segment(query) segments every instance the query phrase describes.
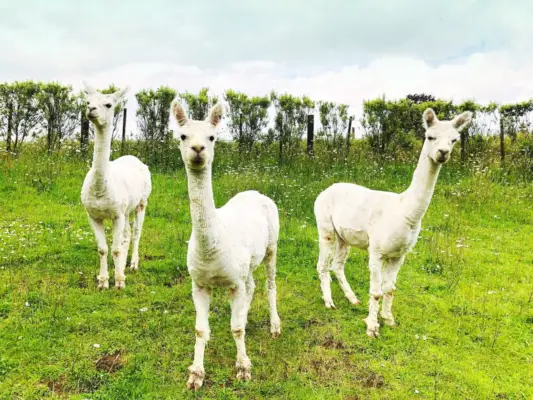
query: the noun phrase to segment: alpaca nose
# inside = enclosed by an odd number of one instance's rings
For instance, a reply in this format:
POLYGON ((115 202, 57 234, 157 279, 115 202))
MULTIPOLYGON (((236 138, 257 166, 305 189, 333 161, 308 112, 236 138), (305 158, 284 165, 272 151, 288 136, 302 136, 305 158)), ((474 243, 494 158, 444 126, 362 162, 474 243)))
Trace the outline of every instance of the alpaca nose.
POLYGON ((439 150, 439 154, 440 152, 442 156, 445 156, 449 154, 449 150, 443 149, 439 149, 438 152, 439 150))
POLYGON ((200 154, 205 148, 205 146, 197 145, 193 146, 190 147, 197 153, 200 154))
POLYGON ((92 106, 88 106, 88 111, 91 112, 97 109, 95 108, 97 107, 92 106))

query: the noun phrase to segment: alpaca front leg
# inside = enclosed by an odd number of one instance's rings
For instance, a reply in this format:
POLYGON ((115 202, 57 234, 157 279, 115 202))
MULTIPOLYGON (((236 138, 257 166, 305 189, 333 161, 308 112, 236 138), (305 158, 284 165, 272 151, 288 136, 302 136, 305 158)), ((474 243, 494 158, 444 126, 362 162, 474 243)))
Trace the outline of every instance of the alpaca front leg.
POLYGON ((328 233, 324 232, 319 234, 319 258, 317 266, 317 269, 321 285, 322 296, 327 309, 336 309, 332 299, 331 290, 331 283, 330 268, 334 254, 334 249, 333 232, 328 233))
POLYGON ((89 217, 90 224, 92 228, 96 238, 98 246, 98 250, 100 258, 100 268, 99 273, 97 277, 99 289, 107 289, 109 286, 109 279, 107 259, 108 253, 108 249, 103 221, 98 221, 93 219, 89 217))
POLYGON ((369 313, 366 319, 364 320, 367 326, 367 330, 366 332, 368 336, 377 338, 379 335, 379 324, 377 319, 379 308, 379 299, 383 296, 382 287, 382 268, 383 262, 382 258, 378 255, 370 253, 369 261, 370 277, 370 288, 369 292, 370 296, 369 301, 369 313))
POLYGON ((235 341, 237 352, 236 368, 237 370, 237 379, 247 381, 251 379, 251 362, 246 353, 245 342, 245 328, 247 315, 246 314, 246 290, 244 284, 232 290, 231 308, 232 312, 231 319, 231 329, 235 341))
POLYGON ((124 272, 127 254, 123 257, 123 248, 122 250, 124 231, 124 226, 127 222, 126 220, 127 218, 123 215, 121 215, 113 221, 113 237, 112 252, 115 268, 115 286, 120 289, 125 288, 125 281, 126 277, 124 272))
POLYGON ((135 211, 133 234, 133 244, 131 262, 131 269, 136 271, 139 267, 139 244, 141 236, 143 224, 145 216, 147 204, 147 201, 142 201, 137 207, 135 211))
POLYGON ((383 272, 383 285, 382 290, 384 294, 383 298, 381 314, 385 324, 394 327, 396 324, 391 310, 392 306, 393 296, 396 286, 395 286, 398 273, 404 261, 404 256, 399 258, 390 260, 385 264, 383 272))
POLYGON ((194 304, 196 311, 196 339, 194 353, 194 359, 193 363, 189 368, 189 378, 187 384, 188 389, 198 390, 202 386, 205 375, 204 366, 204 355, 205 347, 209 339, 210 331, 208 318, 210 298, 210 290, 206 288, 199 288, 193 281, 192 295, 194 304))

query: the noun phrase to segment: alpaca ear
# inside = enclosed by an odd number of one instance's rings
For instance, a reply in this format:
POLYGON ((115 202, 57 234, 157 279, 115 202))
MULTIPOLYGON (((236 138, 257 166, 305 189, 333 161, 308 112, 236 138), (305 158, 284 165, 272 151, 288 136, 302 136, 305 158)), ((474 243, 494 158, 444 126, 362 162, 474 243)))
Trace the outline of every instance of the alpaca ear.
POLYGON ((224 107, 221 103, 217 103, 212 107, 206 120, 214 127, 218 126, 223 116, 225 111, 224 107))
POLYGON ((171 113, 174 117, 180 126, 182 126, 186 124, 188 120, 186 113, 178 99, 174 99, 171 104, 171 113))
POLYGON ((86 94, 92 94, 96 93, 96 90, 84 80, 83 79, 82 83, 85 89, 84 89, 86 94))
POLYGON ((439 121, 436 114, 434 110, 430 108, 427 108, 423 113, 423 124, 425 129, 427 129, 433 126, 439 121))
POLYGON ((129 90, 129 86, 124 87, 124 88, 117 91, 113 93, 115 101, 117 102, 120 101, 129 90))
POLYGON ((452 123, 456 130, 460 131, 466 127, 472 120, 473 114, 471 111, 465 111, 465 112, 455 117, 452 121, 452 123))

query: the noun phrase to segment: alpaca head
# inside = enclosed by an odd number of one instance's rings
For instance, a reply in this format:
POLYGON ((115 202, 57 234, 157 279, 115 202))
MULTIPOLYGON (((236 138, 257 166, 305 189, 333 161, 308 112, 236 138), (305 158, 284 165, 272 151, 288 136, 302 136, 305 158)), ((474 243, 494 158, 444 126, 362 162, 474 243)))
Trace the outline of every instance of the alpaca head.
POLYGON ((129 88, 127 87, 111 94, 103 94, 99 92, 85 82, 83 82, 87 96, 86 103, 86 117, 98 128, 104 128, 113 122, 112 121, 116 104, 121 100, 129 88))
POLYGON ((431 160, 437 164, 445 164, 450 158, 451 153, 456 142, 460 140, 460 131, 464 129, 472 120, 472 112, 468 111, 456 116, 452 120, 442 121, 438 120, 436 113, 433 109, 429 108, 423 112, 423 124, 426 130, 425 135, 424 151, 431 160))
POLYGON ((192 120, 188 119, 184 109, 178 100, 174 99, 171 105, 171 112, 179 126, 180 148, 182 159, 187 168, 192 171, 199 171, 204 169, 211 164, 214 157, 214 147, 217 134, 217 129, 222 119, 224 112, 224 108, 222 104, 218 103, 213 106, 209 112, 207 117, 204 121, 192 120))

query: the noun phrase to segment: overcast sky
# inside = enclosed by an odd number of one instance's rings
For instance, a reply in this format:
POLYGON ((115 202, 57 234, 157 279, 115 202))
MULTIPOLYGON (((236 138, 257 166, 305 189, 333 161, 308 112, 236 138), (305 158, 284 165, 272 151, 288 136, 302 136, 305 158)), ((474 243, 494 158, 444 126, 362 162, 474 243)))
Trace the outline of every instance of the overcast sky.
MULTIPOLYGON (((510 102, 533 98, 533 0, 390 0, 386 1, 362 0, 273 0, 263 1, 245 0, 208 1, 154 0, 148 1, 0 0, 0 78, 6 81, 31 79, 60 81, 80 90, 82 78, 97 87, 106 87, 111 83, 132 88, 128 109, 135 111, 134 93, 137 89, 167 85, 179 91, 190 90, 195 91, 206 85, 214 94, 230 88, 253 94, 267 94, 272 90, 310 96, 316 100, 330 100, 349 104, 356 115, 360 112, 362 100, 383 95, 396 99, 411 93, 427 92, 441 98, 456 100, 474 98, 479 102, 510 102)), ((130 112, 129 130, 134 128, 134 112, 130 112)))

